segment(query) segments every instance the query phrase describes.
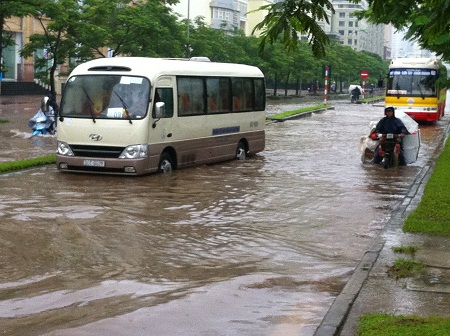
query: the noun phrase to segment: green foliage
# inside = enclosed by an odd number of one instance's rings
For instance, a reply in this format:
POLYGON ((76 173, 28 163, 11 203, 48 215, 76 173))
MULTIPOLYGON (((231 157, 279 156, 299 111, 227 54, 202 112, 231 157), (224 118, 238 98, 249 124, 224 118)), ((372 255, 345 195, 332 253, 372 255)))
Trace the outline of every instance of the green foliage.
POLYGON ((416 275, 423 270, 425 266, 422 262, 410 259, 398 258, 394 263, 389 269, 389 274, 395 277, 396 279, 410 277, 416 275))
POLYGON ((45 156, 35 158, 16 161, 0 163, 0 173, 6 173, 19 170, 40 166, 50 164, 56 163, 56 154, 50 154, 45 156))
POLYGON ((263 51, 267 43, 273 44, 277 39, 281 38, 288 50, 295 50, 298 48, 299 34, 306 35, 311 46, 314 56, 319 57, 325 56, 325 46, 331 42, 319 24, 319 22, 324 22, 329 23, 327 11, 334 12, 333 6, 330 1, 326 0, 307 1, 301 0, 287 0, 273 4, 262 6, 257 10, 267 10, 268 13, 263 20, 254 27, 252 34, 259 30, 261 31, 260 51, 263 51))
MULTIPOLYGON (((36 51, 46 49, 51 58, 36 57, 36 73, 47 79, 54 90, 54 75, 57 65, 70 60, 84 62, 97 56, 106 57, 107 50, 113 55, 160 57, 182 57, 187 54, 185 47, 189 44, 189 56, 208 56, 212 61, 241 63, 255 65, 262 69, 269 82, 288 84, 298 87, 302 84, 318 79, 323 88, 322 68, 326 64, 332 66, 334 77, 329 79, 338 82, 355 83, 360 81, 359 74, 362 68, 367 69, 375 79, 387 72, 387 66, 377 55, 359 52, 335 42, 322 44, 327 58, 319 59, 314 55, 323 47, 310 47, 320 41, 311 37, 310 42, 299 40, 295 42, 296 48, 288 48, 281 42, 273 40, 261 51, 261 41, 265 38, 247 37, 241 30, 231 31, 219 30, 207 27, 202 17, 197 17, 194 22, 189 22, 189 39, 187 35, 187 19, 179 23, 178 18, 166 4, 178 2, 174 0, 168 1, 159 0, 137 1, 138 6, 129 6, 129 0, 86 0, 82 2, 70 0, 36 0, 35 5, 39 3, 39 10, 35 14, 45 29, 45 35, 31 35, 30 42, 20 51, 23 56, 39 55, 36 51)), ((311 34, 316 34, 319 29, 311 19, 325 19, 325 9, 332 9, 328 0, 318 0, 314 4, 290 0, 278 5, 275 9, 292 9, 293 21, 305 18, 304 29, 311 34), (310 10, 309 14, 301 13, 310 10)), ((289 19, 285 12, 283 19, 289 19)))
MULTIPOLYGON (((450 41, 450 37, 448 33, 450 29, 450 1, 420 0, 406 0, 402 1, 392 0, 368 0, 370 8, 368 10, 360 12, 358 16, 367 18, 370 21, 376 23, 392 24, 396 29, 400 30, 406 27, 406 38, 417 41, 422 48, 430 50, 442 56, 445 60, 450 60, 450 50, 447 45, 450 41)), ((352 0, 356 3, 362 2, 362 0, 352 0)))
POLYGON ((328 105, 317 105, 319 106, 315 106, 307 107, 291 111, 287 111, 279 114, 268 117, 268 119, 276 120, 277 119, 281 119, 300 114, 308 112, 320 110, 329 107, 328 105))
POLYGON ((425 336, 439 336, 450 335, 450 317, 441 317, 437 316, 427 317, 413 316, 415 315, 407 316, 405 315, 395 316, 384 314, 372 314, 368 315, 362 316, 358 329, 358 336, 425 336))
POLYGON ((400 246, 398 247, 392 247, 393 252, 395 253, 408 254, 412 256, 414 256, 420 248, 413 246, 400 246))
POLYGON ((450 142, 447 141, 443 151, 437 160, 433 174, 427 183, 420 203, 416 209, 411 213, 405 222, 403 229, 406 232, 422 232, 450 236, 450 207, 447 205, 450 204, 450 178, 448 172, 448 168, 450 165, 450 142))

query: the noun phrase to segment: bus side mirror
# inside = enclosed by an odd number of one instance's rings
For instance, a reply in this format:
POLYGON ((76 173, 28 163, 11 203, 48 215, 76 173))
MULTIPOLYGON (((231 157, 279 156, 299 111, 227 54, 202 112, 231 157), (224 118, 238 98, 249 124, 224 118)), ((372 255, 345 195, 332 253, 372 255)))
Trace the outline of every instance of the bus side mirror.
POLYGON ((165 115, 165 103, 163 102, 156 102, 154 106, 155 106, 155 118, 158 119, 163 118, 165 115))

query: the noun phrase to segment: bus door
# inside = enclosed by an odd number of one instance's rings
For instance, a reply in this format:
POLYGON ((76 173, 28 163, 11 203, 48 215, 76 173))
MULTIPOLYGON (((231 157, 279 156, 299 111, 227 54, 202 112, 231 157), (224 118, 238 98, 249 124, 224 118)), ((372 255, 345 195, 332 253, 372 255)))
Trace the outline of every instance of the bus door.
POLYGON ((153 120, 151 133, 153 132, 155 133, 152 139, 157 142, 170 142, 173 135, 173 123, 174 109, 173 88, 156 88, 154 97, 153 101, 152 116, 153 120), (164 113, 157 118, 155 111, 157 103, 161 103, 160 102, 164 103, 164 113))

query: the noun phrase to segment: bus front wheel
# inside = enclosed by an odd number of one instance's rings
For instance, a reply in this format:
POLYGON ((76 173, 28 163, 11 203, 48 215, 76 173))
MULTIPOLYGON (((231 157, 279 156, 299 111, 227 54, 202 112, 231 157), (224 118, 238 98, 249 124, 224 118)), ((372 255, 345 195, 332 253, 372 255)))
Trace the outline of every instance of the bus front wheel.
POLYGON ((158 168, 158 172, 161 173, 170 173, 173 171, 174 167, 173 159, 172 159, 171 155, 167 153, 163 153, 161 156, 158 168))
POLYGON ((241 141, 238 145, 236 151, 236 160, 245 160, 247 155, 246 148, 245 144, 241 141))

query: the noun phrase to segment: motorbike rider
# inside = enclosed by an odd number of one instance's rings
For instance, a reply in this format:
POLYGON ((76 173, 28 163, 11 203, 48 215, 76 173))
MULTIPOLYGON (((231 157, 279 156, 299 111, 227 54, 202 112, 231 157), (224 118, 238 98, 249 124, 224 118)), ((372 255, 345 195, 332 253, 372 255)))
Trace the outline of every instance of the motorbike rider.
POLYGON ((32 136, 40 134, 44 134, 48 133, 53 135, 56 131, 56 112, 53 106, 57 106, 56 101, 48 96, 44 96, 41 102, 41 106, 37 113, 31 118, 28 122, 29 127, 33 130, 32 136))
POLYGON ((352 98, 351 100, 352 102, 356 102, 359 101, 360 95, 361 95, 361 91, 358 86, 354 86, 356 87, 352 89, 351 94, 352 98))
MULTIPOLYGON (((384 111, 385 116, 378 122, 373 133, 369 136, 373 139, 378 138, 378 134, 386 134, 390 133, 398 135, 400 138, 408 134, 408 130, 400 119, 395 117, 395 109, 391 106, 387 106, 384 111)), ((380 163, 383 159, 379 152, 379 144, 374 152, 374 163, 380 163)), ((406 165, 406 163, 402 147, 401 148, 399 158, 399 165, 406 165)))

